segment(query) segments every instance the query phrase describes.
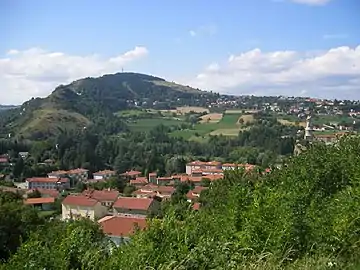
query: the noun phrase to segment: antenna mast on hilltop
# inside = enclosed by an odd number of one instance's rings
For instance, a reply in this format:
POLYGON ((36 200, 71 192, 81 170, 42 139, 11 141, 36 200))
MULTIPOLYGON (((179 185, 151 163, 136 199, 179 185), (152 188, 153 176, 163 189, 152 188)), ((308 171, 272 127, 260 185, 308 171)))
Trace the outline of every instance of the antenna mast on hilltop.
POLYGON ((122 68, 122 74, 124 72, 124 68, 122 68))

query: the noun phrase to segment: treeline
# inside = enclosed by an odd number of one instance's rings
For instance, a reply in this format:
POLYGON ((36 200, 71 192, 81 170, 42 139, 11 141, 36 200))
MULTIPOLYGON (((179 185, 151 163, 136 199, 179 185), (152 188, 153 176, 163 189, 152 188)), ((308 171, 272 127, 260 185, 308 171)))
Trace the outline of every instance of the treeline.
MULTIPOLYGON (((218 160, 224 162, 230 162, 249 163, 265 167, 281 162, 280 157, 292 155, 294 146, 294 139, 290 137, 281 137, 292 132, 289 128, 268 120, 261 120, 248 130, 241 132, 238 137, 212 136, 208 141, 201 143, 173 137, 169 135, 170 127, 160 125, 149 132, 126 132, 111 136, 104 133, 104 129, 92 127, 74 132, 63 132, 54 138, 43 141, 36 141, 24 143, 10 140, 3 140, 0 144, 1 153, 11 153, 12 163, 17 165, 16 172, 12 172, 16 178, 20 176, 19 167, 24 169, 22 177, 41 176, 54 169, 69 169, 81 167, 94 171, 113 168, 120 172, 136 169, 145 173, 157 171, 159 175, 168 175, 174 173, 185 172, 185 163, 196 159, 205 160, 218 160), (16 155, 20 151, 29 151, 30 155, 24 162, 16 155), (57 162, 52 166, 38 165, 49 159, 57 162)), ((109 125, 109 129, 121 127, 109 125)))
POLYGON ((28 238, 2 267, 5 269, 195 269, 358 269, 360 265, 359 255, 360 247, 359 221, 360 213, 360 158, 358 154, 360 147, 360 138, 345 137, 337 145, 327 146, 320 144, 310 147, 307 152, 287 161, 283 169, 274 171, 269 175, 246 174, 242 171, 230 172, 224 179, 213 183, 207 192, 202 194, 200 211, 192 211, 191 206, 179 208, 179 204, 169 205, 163 219, 149 219, 150 226, 146 231, 137 233, 132 239, 131 243, 110 250, 104 247, 104 237, 95 225, 85 221, 74 222, 67 224, 54 221, 46 224, 28 238))

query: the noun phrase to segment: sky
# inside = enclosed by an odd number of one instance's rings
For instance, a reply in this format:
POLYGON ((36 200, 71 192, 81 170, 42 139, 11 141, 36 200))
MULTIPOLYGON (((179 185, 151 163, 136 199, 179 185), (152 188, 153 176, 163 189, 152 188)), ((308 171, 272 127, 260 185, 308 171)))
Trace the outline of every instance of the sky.
POLYGON ((108 0, 104 1, 86 0, 37 1, 19 0, 0 0, 0 104, 20 104, 33 97, 44 97, 50 94, 56 86, 86 77, 94 77, 123 71, 149 74, 194 87, 226 94, 241 95, 277 95, 348 99, 360 99, 360 0, 229 0, 225 1, 185 0, 180 1, 158 0, 151 1, 129 0, 108 0))

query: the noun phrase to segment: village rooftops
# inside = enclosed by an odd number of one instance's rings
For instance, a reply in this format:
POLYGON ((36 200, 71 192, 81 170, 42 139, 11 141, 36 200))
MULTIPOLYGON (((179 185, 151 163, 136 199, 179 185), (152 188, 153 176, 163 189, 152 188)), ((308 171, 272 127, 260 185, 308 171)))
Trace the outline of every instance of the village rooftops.
POLYGON ((148 183, 148 179, 145 177, 137 177, 136 179, 132 180, 130 180, 130 184, 133 185, 142 185, 142 184, 144 185, 148 183))
POLYGON ((98 201, 94 199, 87 196, 81 195, 68 195, 62 202, 63 205, 65 205, 82 206, 91 207, 95 206, 98 202, 98 201))
POLYGON ((30 205, 41 204, 48 204, 53 203, 55 202, 55 198, 51 197, 44 197, 42 198, 29 198, 24 201, 24 204, 30 205))
POLYGON ((154 199, 148 198, 144 198, 126 197, 121 197, 117 199, 113 206, 115 208, 129 209, 140 210, 148 210, 152 203, 153 203, 154 199))
POLYGON ((109 170, 102 170, 104 171, 100 171, 93 173, 93 175, 97 175, 101 176, 106 175, 115 175, 116 173, 115 171, 109 170))
POLYGON ((83 195, 101 202, 113 201, 114 202, 118 198, 119 194, 120 193, 116 190, 85 190, 82 192, 82 196, 83 195))
POLYGON ((79 168, 75 169, 74 169, 67 171, 67 174, 80 174, 87 173, 88 171, 87 169, 79 168))
POLYGON ((48 176, 65 176, 67 173, 67 171, 63 170, 59 170, 57 171, 53 171, 49 173, 48 172, 48 176))
POLYGON ((59 196, 59 191, 55 189, 44 189, 38 188, 36 189, 31 189, 27 191, 27 195, 28 194, 35 192, 36 190, 43 196, 47 196, 51 197, 56 198, 59 196))
POLYGON ((122 215, 117 215, 119 216, 108 216, 101 218, 103 219, 98 220, 98 222, 102 228, 105 234, 110 236, 127 237, 135 233, 136 229, 144 230, 147 226, 146 219, 147 218, 122 215))
POLYGON ((139 171, 130 170, 132 171, 128 171, 122 174, 122 175, 127 176, 128 176, 132 177, 141 175, 141 172, 139 171))
POLYGON ((40 183, 58 183, 58 182, 62 183, 66 183, 70 180, 67 178, 55 178, 37 177, 39 178, 33 177, 35 178, 27 178, 26 181, 31 183, 35 182, 40 183))

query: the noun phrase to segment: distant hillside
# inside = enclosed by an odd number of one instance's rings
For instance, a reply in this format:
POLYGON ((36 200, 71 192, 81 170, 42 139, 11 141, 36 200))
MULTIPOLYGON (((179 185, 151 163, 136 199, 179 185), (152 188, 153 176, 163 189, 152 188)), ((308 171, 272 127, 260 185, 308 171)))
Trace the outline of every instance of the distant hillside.
POLYGON ((161 109, 168 109, 173 106, 186 105, 201 105, 209 100, 216 99, 217 95, 189 87, 169 82, 157 77, 135 73, 118 73, 97 78, 87 78, 78 80, 66 85, 59 85, 47 98, 34 98, 24 103, 21 107, 3 112, 0 118, 0 135, 12 133, 16 136, 35 138, 41 138, 55 135, 62 131, 81 129, 91 126, 96 126, 103 130, 102 124, 108 124, 110 130, 115 132, 125 128, 124 124, 114 116, 114 112, 137 106, 161 109))
POLYGON ((19 107, 20 106, 12 105, 0 105, 0 111, 2 111, 12 109, 19 107))

